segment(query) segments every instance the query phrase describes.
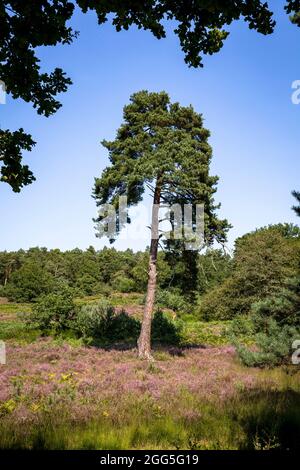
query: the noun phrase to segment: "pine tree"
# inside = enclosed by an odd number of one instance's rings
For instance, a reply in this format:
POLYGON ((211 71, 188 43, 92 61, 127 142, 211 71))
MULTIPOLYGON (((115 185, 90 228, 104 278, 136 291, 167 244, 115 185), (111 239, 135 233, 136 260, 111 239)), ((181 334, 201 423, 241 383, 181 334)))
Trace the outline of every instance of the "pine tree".
MULTIPOLYGON (((153 93, 142 91, 131 95, 130 104, 124 107, 124 121, 118 130, 115 140, 101 142, 108 151, 111 164, 95 182, 94 195, 98 206, 108 203, 118 209, 120 196, 127 196, 128 206, 136 205, 141 201, 147 187, 151 191, 153 198, 151 230, 151 240, 149 261, 147 293, 141 332, 138 342, 138 353, 141 358, 151 358, 151 322, 156 289, 157 267, 157 256, 160 236, 159 225, 159 204, 204 204, 204 226, 206 243, 211 243, 215 240, 224 243, 229 226, 227 220, 219 220, 216 215, 217 207, 214 203, 213 194, 215 193, 218 177, 209 175, 209 167, 212 155, 212 149, 208 143, 209 131, 203 127, 203 118, 191 106, 183 107, 176 103, 171 103, 167 92, 153 93)), ((115 237, 126 221, 122 220, 118 216, 115 237)), ((101 215, 97 220, 100 225, 107 222, 101 215)))
POLYGON ((300 215, 300 191, 294 191, 296 190, 292 191, 292 195, 293 195, 299 204, 298 206, 293 206, 292 208, 299 217, 300 215))

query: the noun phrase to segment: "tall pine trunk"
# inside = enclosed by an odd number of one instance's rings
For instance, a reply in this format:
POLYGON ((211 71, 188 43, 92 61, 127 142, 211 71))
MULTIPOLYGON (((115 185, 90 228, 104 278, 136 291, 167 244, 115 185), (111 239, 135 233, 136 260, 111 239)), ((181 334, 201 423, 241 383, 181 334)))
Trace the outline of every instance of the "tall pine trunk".
POLYGON ((151 351, 151 327, 153 308, 155 300, 155 296, 157 283, 157 256, 159 240, 159 209, 161 194, 161 180, 158 176, 156 183, 154 194, 152 211, 151 232, 151 240, 149 261, 147 293, 140 335, 138 341, 138 356, 143 359, 152 360, 151 351))

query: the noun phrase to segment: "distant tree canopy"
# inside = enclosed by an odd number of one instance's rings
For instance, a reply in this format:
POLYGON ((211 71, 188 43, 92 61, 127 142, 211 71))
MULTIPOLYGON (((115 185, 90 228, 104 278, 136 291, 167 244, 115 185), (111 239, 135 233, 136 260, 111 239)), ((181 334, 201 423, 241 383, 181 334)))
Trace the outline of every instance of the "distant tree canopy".
MULTIPOLYGON (((14 252, 0 252, 0 296, 8 296, 11 300, 20 301, 33 301, 41 295, 60 290, 62 286, 69 287, 76 296, 100 295, 106 296, 113 291, 126 293, 131 292, 145 292, 148 276, 147 272, 149 255, 147 251, 135 253, 131 250, 119 251, 113 248, 106 248, 96 251, 91 247, 86 250, 76 249, 64 252, 57 249, 53 250, 48 250, 44 248, 32 248, 26 251, 22 250, 14 252)), ((186 282, 186 267, 184 263, 173 263, 167 254, 161 251, 158 254, 158 286, 160 290, 177 293, 183 300, 188 293, 186 282)), ((196 257, 201 265, 199 280, 203 278, 205 272, 205 285, 196 287, 199 294, 210 289, 210 285, 218 285, 221 279, 228 275, 228 258, 219 251, 212 250, 196 257)), ((166 298, 163 305, 172 308, 173 299, 166 298)))
MULTIPOLYGON (((166 36, 164 24, 166 20, 175 21, 175 32, 179 38, 180 44, 187 64, 194 67, 203 66, 202 55, 217 53, 230 33, 223 28, 242 17, 248 24, 250 28, 267 35, 273 32, 275 24, 267 4, 259 0, 202 0, 192 1, 149 0, 143 1, 129 0, 123 1, 69 0, 0 0, 0 80, 5 81, 6 91, 15 99, 20 98, 32 104, 38 113, 47 117, 56 112, 62 104, 57 99, 58 93, 66 91, 71 81, 60 68, 55 68, 51 73, 41 72, 40 60, 37 55, 37 48, 44 46, 54 46, 60 44, 70 44, 78 34, 69 24, 75 9, 76 5, 85 13, 90 9, 96 12, 99 25, 111 20, 117 31, 126 30, 132 25, 151 31, 156 38, 160 39, 166 36)), ((0 180, 9 184, 15 192, 19 192, 23 186, 31 183, 34 179, 31 171, 21 163, 21 150, 32 150, 34 143, 30 135, 20 129, 15 132, 8 130, 0 130, 0 180)), ((294 23, 299 26, 299 0, 287 0, 285 8, 294 23)))
POLYGON ((205 319, 229 319, 242 314, 249 314, 252 305, 257 302, 262 301, 273 296, 286 286, 290 279, 299 275, 300 245, 300 228, 292 224, 278 224, 262 228, 238 238, 235 244, 235 250, 231 273, 225 278, 224 282, 211 289, 203 299, 200 310, 205 319))

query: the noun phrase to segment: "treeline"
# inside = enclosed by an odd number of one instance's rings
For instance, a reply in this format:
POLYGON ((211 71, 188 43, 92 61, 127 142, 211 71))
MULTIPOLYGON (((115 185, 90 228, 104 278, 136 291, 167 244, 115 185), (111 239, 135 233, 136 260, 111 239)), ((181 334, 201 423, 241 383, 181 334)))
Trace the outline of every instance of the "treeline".
MULTIPOLYGON (((159 273, 154 320, 155 339, 172 344, 179 340, 179 327, 181 321, 214 320, 230 320, 229 334, 243 362, 251 366, 275 365, 291 361, 293 346, 300 336, 300 228, 291 224, 278 224, 258 229, 237 239, 232 258, 222 250, 210 248, 202 254, 192 252, 160 251, 158 257, 159 273), (177 312, 175 323, 165 318, 159 310, 162 306, 177 312), (256 348, 248 348, 247 344, 255 344, 256 348), (246 343, 240 342, 241 338, 247 338, 246 343)), ((0 295, 14 301, 35 302, 28 320, 29 325, 43 332, 54 331, 56 335, 69 330, 84 340, 101 343, 136 339, 140 326, 139 319, 131 317, 124 312, 114 311, 109 297, 112 292, 145 292, 147 283, 148 252, 118 251, 113 248, 108 248, 98 251, 91 247, 84 251, 77 249, 65 252, 43 248, 32 248, 27 251, 0 252, 0 295), (98 302, 79 308, 74 302, 74 297, 97 296, 98 302)))
MULTIPOLYGON (((0 295, 14 301, 25 302, 35 301, 40 295, 55 291, 67 286, 74 290, 74 296, 109 295, 112 291, 125 293, 134 292, 145 292, 147 285, 148 251, 135 253, 131 250, 119 251, 113 248, 107 248, 97 251, 91 246, 86 250, 76 249, 64 252, 57 249, 50 250, 36 247, 26 251, 22 250, 14 252, 0 252, 0 295)), ((204 254, 198 255, 192 251, 192 257, 188 252, 179 258, 173 253, 158 252, 158 283, 160 291, 158 295, 167 296, 176 310, 176 302, 180 303, 181 298, 195 302, 198 296, 202 295, 225 279, 231 270, 232 261, 229 255, 218 249, 210 249, 204 254)))
MULTIPOLYGON (((206 320, 226 320, 249 314, 258 302, 268 302, 287 312, 281 316, 288 316, 289 308, 287 300, 288 292, 293 291, 298 300, 300 255, 300 227, 290 224, 277 224, 255 230, 236 240, 234 253, 232 257, 220 249, 209 248, 202 254, 187 252, 180 254, 173 251, 159 252, 158 259, 158 284, 157 301, 159 305, 206 320)), ((42 295, 60 291, 64 288, 71 289, 72 295, 77 297, 97 295, 108 296, 113 292, 129 293, 134 292, 145 293, 147 284, 148 251, 135 253, 131 250, 119 251, 113 248, 106 248, 96 251, 92 246, 85 250, 76 249, 63 252, 57 249, 35 248, 13 252, 0 252, 0 295, 14 301, 28 302, 35 301, 42 295)), ((300 317, 293 307, 291 315, 300 317)))
POLYGON ((237 239, 235 243, 235 248, 231 271, 224 281, 210 290, 203 298, 201 309, 202 314, 205 319, 232 319, 238 316, 248 314, 256 302, 265 301, 279 295, 282 291, 286 292, 291 284, 299 285, 300 251, 300 228, 292 224, 278 224, 258 229, 237 239))

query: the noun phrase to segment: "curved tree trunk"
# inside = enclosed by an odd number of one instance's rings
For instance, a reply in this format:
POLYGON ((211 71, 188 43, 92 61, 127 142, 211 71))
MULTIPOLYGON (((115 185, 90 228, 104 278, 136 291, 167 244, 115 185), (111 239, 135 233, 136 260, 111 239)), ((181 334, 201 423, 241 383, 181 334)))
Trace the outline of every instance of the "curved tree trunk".
POLYGON ((157 179, 154 195, 152 211, 151 234, 151 239, 149 263, 147 293, 142 324, 141 331, 138 341, 138 356, 143 359, 152 360, 151 351, 151 329, 152 315, 155 298, 156 287, 157 283, 157 257, 159 238, 159 209, 161 193, 161 181, 159 177, 157 179))

